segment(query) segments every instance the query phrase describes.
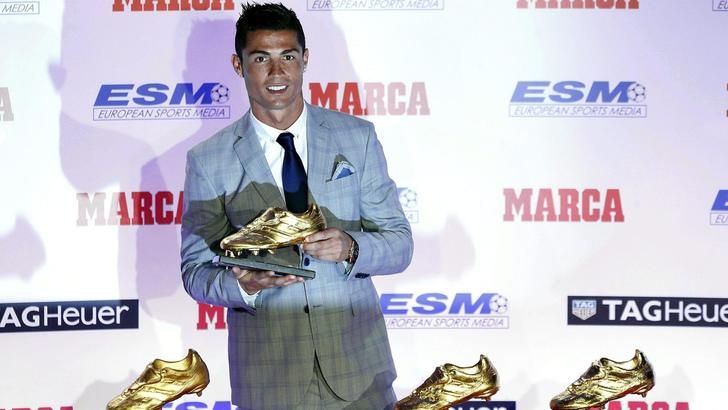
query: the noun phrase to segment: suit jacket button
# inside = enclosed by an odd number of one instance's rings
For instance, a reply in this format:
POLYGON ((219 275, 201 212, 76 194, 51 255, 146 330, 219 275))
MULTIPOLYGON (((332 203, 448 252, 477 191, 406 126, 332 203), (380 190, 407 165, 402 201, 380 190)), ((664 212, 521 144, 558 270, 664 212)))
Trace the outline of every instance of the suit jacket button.
POLYGON ((303 310, 307 315, 309 312, 309 306, 307 305, 305 305, 303 309, 303 310))
POLYGON ((305 257, 303 261, 303 265, 305 266, 309 266, 310 264, 310 258, 306 257, 305 257))

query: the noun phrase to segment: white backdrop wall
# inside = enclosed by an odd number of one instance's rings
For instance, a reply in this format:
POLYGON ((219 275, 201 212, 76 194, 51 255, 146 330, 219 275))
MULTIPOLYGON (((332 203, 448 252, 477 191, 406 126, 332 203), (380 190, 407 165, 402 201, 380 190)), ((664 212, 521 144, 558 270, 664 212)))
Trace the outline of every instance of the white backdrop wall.
MULTIPOLYGON (((399 375, 394 387, 401 398, 444 362, 471 366, 483 352, 501 374, 500 404, 482 408, 548 409, 548 400, 574 380, 598 357, 628 360, 639 347, 654 365, 658 383, 646 398, 629 397, 610 405, 609 410, 710 410, 723 408, 728 336, 728 289, 727 67, 728 5, 719 0, 561 1, 465 0, 298 0, 285 2, 296 10, 306 30, 310 59, 303 94, 313 103, 358 114, 375 123, 405 210, 412 223, 416 249, 411 267, 401 275, 376 278, 399 375)), ((0 189, 0 345, 4 354, 0 383, 0 408, 97 410, 132 382, 152 358, 178 359, 194 347, 207 362, 213 379, 201 398, 185 397, 167 408, 230 410, 224 318, 219 310, 196 304, 182 289, 179 270, 179 209, 186 151, 248 110, 244 86, 229 64, 239 6, 227 1, 18 1, 0 2, 0 189), (73 309, 82 307, 86 316, 74 319, 73 309)))

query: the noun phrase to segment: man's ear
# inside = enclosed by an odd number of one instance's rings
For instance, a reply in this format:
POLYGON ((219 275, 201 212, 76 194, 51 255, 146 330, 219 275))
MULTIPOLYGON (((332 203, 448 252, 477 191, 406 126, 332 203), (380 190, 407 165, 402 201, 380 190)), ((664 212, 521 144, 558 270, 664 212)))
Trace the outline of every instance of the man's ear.
POLYGON ((234 71, 241 77, 243 77, 242 63, 238 55, 234 53, 231 57, 231 61, 234 71))

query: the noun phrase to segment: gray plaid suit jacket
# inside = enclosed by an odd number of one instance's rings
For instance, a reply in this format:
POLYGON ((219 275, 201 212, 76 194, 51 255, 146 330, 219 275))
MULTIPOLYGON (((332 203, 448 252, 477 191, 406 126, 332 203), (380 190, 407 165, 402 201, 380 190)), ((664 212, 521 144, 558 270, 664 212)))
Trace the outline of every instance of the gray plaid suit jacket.
POLYGON ((267 207, 285 207, 285 202, 276 185, 250 121, 250 112, 188 152, 184 193, 184 214, 182 222, 181 267, 185 290, 197 301, 227 307, 230 377, 233 403, 245 409, 293 409, 301 401, 313 375, 314 353, 318 357, 322 373, 332 390, 343 400, 354 400, 375 383, 389 385, 396 376, 377 293, 369 276, 398 273, 408 267, 413 250, 410 226, 402 211, 394 182, 389 178, 385 158, 371 122, 307 104, 308 180, 310 196, 323 210, 328 226, 345 230, 359 243, 359 257, 347 275, 343 263, 322 261, 307 255, 299 257, 290 248, 266 257, 268 261, 299 265, 317 271, 316 279, 280 288, 265 289, 259 294, 254 310, 244 302, 232 272, 213 266, 210 261, 218 251, 219 240, 248 223, 267 207), (340 178, 333 178, 335 169, 343 162, 353 171, 340 178))

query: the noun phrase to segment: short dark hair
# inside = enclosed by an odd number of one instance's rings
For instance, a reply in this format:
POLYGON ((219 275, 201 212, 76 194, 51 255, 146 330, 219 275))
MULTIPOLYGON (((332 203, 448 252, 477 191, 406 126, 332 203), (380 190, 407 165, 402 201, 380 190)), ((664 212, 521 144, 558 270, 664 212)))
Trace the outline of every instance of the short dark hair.
POLYGON ((268 3, 261 4, 253 3, 243 3, 241 14, 236 24, 235 47, 236 53, 242 62, 242 50, 246 47, 247 33, 258 30, 291 30, 296 32, 298 42, 304 51, 306 47, 305 42, 305 35, 301 24, 293 10, 286 7, 282 4, 268 3))

